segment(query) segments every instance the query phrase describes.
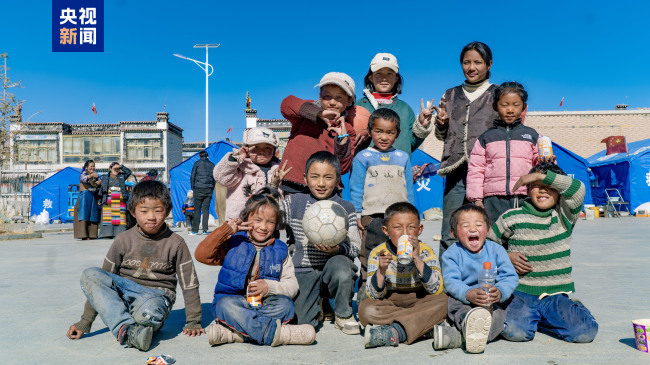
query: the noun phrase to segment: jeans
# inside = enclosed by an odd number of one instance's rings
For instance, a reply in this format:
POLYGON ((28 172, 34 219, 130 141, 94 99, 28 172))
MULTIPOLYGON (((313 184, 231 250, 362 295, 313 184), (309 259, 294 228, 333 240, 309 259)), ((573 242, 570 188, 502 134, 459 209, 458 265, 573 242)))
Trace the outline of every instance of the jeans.
POLYGON ((207 188, 198 188, 193 190, 194 196, 194 208, 195 206, 194 215, 192 221, 192 232, 198 233, 199 229, 199 225, 202 217, 202 225, 203 231, 208 231, 209 210, 212 197, 213 193, 213 189, 207 188))
POLYGON ((93 308, 98 312, 99 316, 116 338, 121 327, 126 324, 139 324, 145 326, 152 326, 155 332, 162 327, 164 321, 169 315, 173 304, 170 298, 161 290, 143 286, 118 275, 109 273, 97 267, 92 267, 83 271, 81 278, 81 288, 93 308))
POLYGON ((469 203, 466 197, 466 180, 468 168, 467 163, 464 163, 446 176, 446 180, 443 197, 443 218, 441 230, 441 234, 442 238, 440 242, 440 249, 438 255, 439 259, 447 248, 456 241, 452 236, 450 230, 450 217, 454 211, 463 205, 469 203))
POLYGON ((573 301, 565 294, 559 294, 545 297, 540 301, 537 296, 515 291, 507 312, 505 328, 502 334, 509 341, 529 341, 533 339, 538 328, 544 332, 548 333, 568 342, 584 343, 593 341, 598 331, 598 325, 591 313, 582 303, 573 301))
POLYGON ((282 323, 286 323, 292 319, 294 315, 294 304, 290 297, 283 295, 271 295, 263 299, 261 307, 251 307, 247 301, 245 296, 235 295, 223 297, 213 305, 213 311, 217 321, 232 328, 245 336, 249 337, 259 344, 268 345, 272 343, 277 327, 276 320, 280 319, 282 323))
POLYGON ((299 291, 295 301, 295 307, 298 324, 310 324, 315 327, 318 323, 318 316, 320 312, 319 301, 322 296, 334 298, 334 311, 337 317, 347 318, 352 316, 352 300, 354 293, 354 285, 357 275, 356 276, 357 267, 348 257, 341 255, 337 255, 330 258, 325 265, 322 270, 314 269, 307 271, 295 271, 296 277, 299 284, 299 291))

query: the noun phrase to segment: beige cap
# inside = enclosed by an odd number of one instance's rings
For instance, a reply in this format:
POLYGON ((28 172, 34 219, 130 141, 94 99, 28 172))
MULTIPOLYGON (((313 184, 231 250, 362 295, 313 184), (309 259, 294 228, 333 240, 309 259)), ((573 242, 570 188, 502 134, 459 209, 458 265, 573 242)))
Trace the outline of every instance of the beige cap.
POLYGON ((399 68, 397 60, 395 56, 389 53, 379 53, 374 56, 371 62, 370 67, 371 72, 375 72, 385 67, 392 69, 395 73, 399 73, 399 68))
POLYGON ((267 143, 271 145, 275 148, 277 148, 279 144, 278 138, 274 132, 267 128, 261 127, 256 127, 245 131, 243 138, 243 144, 247 146, 255 145, 256 144, 267 143))
POLYGON ((326 85, 335 85, 341 87, 350 97, 355 98, 355 84, 352 78, 345 73, 335 72, 331 72, 324 75, 319 84, 315 86, 321 88, 326 85))

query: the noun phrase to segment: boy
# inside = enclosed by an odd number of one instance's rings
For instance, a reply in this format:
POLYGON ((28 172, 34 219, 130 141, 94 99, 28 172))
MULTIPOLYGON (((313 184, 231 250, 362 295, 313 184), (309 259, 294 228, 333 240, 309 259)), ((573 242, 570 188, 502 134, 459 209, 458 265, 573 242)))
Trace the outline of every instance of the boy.
MULTIPOLYGON (((335 326, 346 334, 360 334, 358 322, 353 318, 352 303, 357 268, 354 264, 354 260, 358 255, 360 247, 360 239, 356 223, 356 215, 353 205, 334 193, 340 181, 340 168, 339 161, 331 152, 319 151, 310 156, 305 165, 304 180, 311 194, 300 193, 286 196, 281 205, 283 212, 283 220, 290 228, 295 241, 295 251, 293 255, 293 261, 300 291, 295 299, 295 309, 298 324, 310 324, 315 327, 319 321, 319 302, 322 297, 323 305, 326 309, 331 295, 334 299, 335 326), (348 214, 349 228, 347 238, 337 246, 331 247, 309 242, 303 230, 302 221, 306 209, 314 202, 326 199, 331 200, 341 205, 348 214)), ((323 312, 327 313, 331 311, 323 308, 323 312)))
POLYGON ((445 319, 447 312, 447 296, 443 292, 443 280, 437 259, 431 247, 419 241, 418 236, 422 233, 423 227, 420 223, 418 209, 407 201, 391 204, 386 210, 383 231, 389 238, 386 242, 373 249, 369 256, 368 267, 368 278, 366 284, 366 291, 369 298, 360 303, 359 310, 359 318, 363 326, 374 325, 365 329, 365 348, 382 346, 397 346, 401 342, 409 344, 421 337, 445 319), (398 263, 396 255, 398 238, 407 234, 413 247, 412 253, 413 261, 406 265, 398 263))
POLYGON ((363 285, 366 279, 367 261, 367 254, 388 238, 382 230, 386 208, 396 202, 409 202, 414 205, 413 184, 413 178, 409 155, 403 151, 394 149, 393 145, 400 132, 400 119, 397 113, 387 108, 381 108, 374 111, 369 118, 368 129, 374 146, 366 149, 357 154, 354 159, 350 180, 350 187, 351 201, 360 217, 357 221, 358 229, 367 231, 362 236, 362 248, 360 253, 361 271, 361 285, 359 301, 365 299, 363 285))
POLYGON ((339 161, 341 175, 351 170, 353 156, 351 149, 355 142, 356 133, 352 123, 355 113, 355 83, 347 74, 336 72, 331 72, 323 76, 318 85, 320 89, 318 101, 303 100, 291 95, 282 100, 281 113, 292 125, 289 140, 283 153, 284 158, 288 161, 288 174, 283 177, 281 187, 284 192, 293 193, 309 193, 309 189, 305 186, 303 177, 299 173, 304 171, 304 167, 309 156, 318 151, 327 151, 333 153, 339 161))
POLYGON ((518 282, 518 277, 505 249, 496 243, 486 239, 489 228, 489 218, 483 207, 467 204, 454 211, 450 219, 451 235, 459 241, 450 246, 442 255, 444 283, 448 294, 448 316, 455 327, 434 326, 433 335, 433 346, 436 350, 460 347, 464 339, 468 353, 479 353, 484 350, 488 341, 494 341, 503 331, 506 314, 506 302, 512 294, 518 282), (489 293, 478 285, 478 277, 486 262, 491 263, 491 268, 497 271, 495 285, 489 287, 489 293))
POLYGON ((199 294, 199 285, 190 252, 183 239, 171 231, 164 221, 172 208, 169 190, 163 183, 156 181, 145 181, 136 185, 129 199, 129 210, 137 220, 137 225, 116 237, 105 258, 101 269, 95 267, 84 270, 81 277, 81 287, 88 299, 80 321, 70 326, 66 336, 71 339, 80 339, 84 333, 88 333, 98 313, 120 344, 146 351, 149 349, 154 332, 161 328, 164 321, 169 315, 176 297, 176 285, 179 280, 185 304, 186 324, 182 333, 193 337, 205 332, 201 326, 201 304, 199 294))
POLYGON ((194 212, 194 205, 193 192, 194 191, 190 190, 187 193, 187 198, 183 204, 182 207, 182 212, 186 218, 185 222, 188 232, 191 232, 191 223, 193 218, 194 212))
POLYGON ((579 216, 585 195, 585 186, 579 181, 568 176, 555 164, 548 162, 542 162, 531 169, 529 174, 521 177, 515 184, 513 190, 526 184, 529 198, 522 207, 510 210, 503 214, 492 227, 489 238, 503 245, 507 250, 511 261, 519 275, 519 282, 508 308, 503 336, 510 341, 531 341, 539 327, 567 342, 592 342, 598 332, 598 324, 589 310, 580 302, 569 299, 568 294, 576 290, 571 276, 570 245, 572 231, 579 216))

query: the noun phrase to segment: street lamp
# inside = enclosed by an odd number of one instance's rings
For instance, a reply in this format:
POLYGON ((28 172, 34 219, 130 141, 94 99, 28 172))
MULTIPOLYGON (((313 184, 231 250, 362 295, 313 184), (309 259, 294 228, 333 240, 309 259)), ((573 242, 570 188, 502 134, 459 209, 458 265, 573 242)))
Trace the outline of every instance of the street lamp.
POLYGON ((208 120, 208 77, 212 74, 214 70, 213 66, 208 63, 208 48, 216 48, 220 46, 220 44, 196 44, 193 48, 205 48, 206 52, 206 61, 202 62, 194 59, 183 56, 179 54, 174 54, 174 56, 192 61, 203 70, 205 71, 206 91, 206 98, 205 105, 206 109, 205 114, 206 136, 205 147, 207 148, 209 143, 208 120))

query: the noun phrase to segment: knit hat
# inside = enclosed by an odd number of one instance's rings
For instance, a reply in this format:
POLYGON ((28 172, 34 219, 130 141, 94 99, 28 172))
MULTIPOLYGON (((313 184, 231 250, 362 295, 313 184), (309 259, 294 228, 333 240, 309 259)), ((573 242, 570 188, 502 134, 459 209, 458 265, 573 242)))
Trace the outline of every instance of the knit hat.
POLYGON ((321 88, 326 85, 335 85, 341 87, 350 97, 355 98, 355 84, 352 78, 346 74, 338 72, 331 72, 324 75, 319 84, 315 86, 321 88))
POLYGON ((395 73, 399 73, 399 68, 397 60, 395 56, 389 53, 379 53, 374 56, 370 65, 370 69, 373 73, 377 71, 384 67, 389 68, 395 72, 395 73))
POLYGON ((267 128, 260 127, 257 127, 246 130, 244 133, 243 140, 243 144, 247 146, 264 143, 267 143, 271 145, 275 148, 279 146, 278 138, 274 132, 267 128))

